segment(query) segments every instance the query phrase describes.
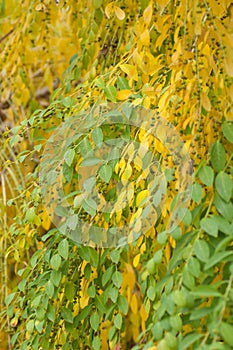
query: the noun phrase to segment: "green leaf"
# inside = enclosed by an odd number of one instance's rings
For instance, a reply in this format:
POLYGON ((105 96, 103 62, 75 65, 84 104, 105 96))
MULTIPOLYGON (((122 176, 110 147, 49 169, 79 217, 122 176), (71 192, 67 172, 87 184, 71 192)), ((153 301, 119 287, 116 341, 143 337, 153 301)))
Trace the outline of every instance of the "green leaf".
POLYGON ((196 296, 205 297, 217 297, 222 296, 213 286, 207 285, 201 285, 196 287, 191 291, 191 295, 192 294, 196 296))
POLYGON ((99 256, 98 251, 91 247, 89 247, 90 255, 90 259, 91 265, 95 267, 96 269, 98 266, 99 260, 99 256))
MULTIPOLYGON (((102 4, 102 0, 93 0, 93 5, 95 9, 96 9, 100 8, 102 4)), ((95 350, 95 347, 94 348, 95 350)))
POLYGON ((119 296, 117 302, 118 306, 120 310, 125 316, 128 312, 128 302, 127 300, 124 296, 120 295, 119 296))
POLYGON ((33 307, 37 308, 40 304, 42 295, 39 295, 35 297, 35 300, 34 298, 31 304, 33 307))
POLYGON ((202 240, 198 239, 200 240, 196 240, 194 244, 194 250, 195 254, 199 260, 204 261, 202 262, 207 262, 209 258, 210 253, 209 248, 209 247, 206 241, 202 240))
POLYGON ((122 323, 122 318, 121 314, 117 314, 114 318, 114 324, 117 329, 121 329, 122 323))
POLYGON ((80 164, 80 166, 92 166, 103 162, 103 160, 99 158, 93 157, 88 157, 84 159, 80 164))
POLYGON ((204 218, 200 221, 200 225, 203 230, 211 236, 216 237, 218 236, 218 227, 214 219, 210 217, 211 218, 204 218))
POLYGON ((231 202, 227 203, 223 200, 222 200, 220 196, 216 193, 214 199, 214 204, 218 212, 227 220, 231 222, 233 219, 233 205, 231 202))
POLYGON ((95 336, 92 342, 92 348, 96 350, 100 350, 101 342, 100 341, 100 337, 99 336, 95 336))
POLYGON ((91 144, 87 138, 86 136, 79 145, 79 149, 82 156, 85 158, 88 153, 92 150, 92 148, 91 144))
POLYGON ((92 298, 94 298, 96 294, 96 289, 94 285, 90 285, 92 286, 89 286, 88 291, 88 296, 92 298))
POLYGON ((105 88, 105 83, 103 79, 104 78, 99 77, 99 78, 95 80, 95 84, 98 88, 103 89, 105 88))
POLYGON ((63 217, 63 216, 67 217, 68 216, 68 212, 67 209, 62 206, 58 205, 59 206, 56 206, 55 210, 55 214, 58 216, 63 217))
POLYGON ((214 253, 214 254, 208 261, 208 262, 205 266, 204 270, 206 270, 216 265, 217 263, 222 262, 223 262, 225 258, 231 255, 232 255, 232 251, 222 251, 224 252, 220 252, 214 253))
POLYGON ((61 259, 60 255, 56 254, 53 256, 52 257, 50 261, 50 263, 52 267, 52 269, 57 270, 58 270, 61 264, 61 259))
POLYGON ((162 260, 163 254, 163 250, 161 249, 159 250, 154 254, 153 259, 153 260, 155 264, 159 264, 162 260))
POLYGON ((14 298, 16 294, 16 292, 14 292, 10 294, 5 297, 5 302, 6 306, 9 306, 14 298))
POLYGON ((69 283, 68 281, 65 285, 65 294, 66 298, 70 301, 74 301, 73 300, 75 293, 74 283, 71 280, 69 283))
POLYGON ((34 329, 34 323, 35 325, 34 320, 29 320, 26 325, 26 329, 28 333, 32 333, 34 329))
POLYGON ((178 347, 179 350, 186 350, 190 347, 189 346, 195 342, 203 336, 202 334, 198 334, 193 332, 194 333, 190 333, 183 338, 183 340, 181 337, 181 341, 178 347))
POLYGON ((202 186, 199 184, 194 184, 192 188, 192 198, 198 205, 201 202, 202 198, 202 186))
POLYGON ((194 320, 203 318, 205 316, 213 312, 213 308, 209 307, 202 307, 198 309, 193 311, 190 316, 190 320, 194 320))
MULTIPOLYGON (((79 220, 78 215, 75 214, 71 216, 67 219, 67 225, 71 230, 75 230, 78 224, 79 220)), ((68 259, 66 258, 64 257, 64 259, 68 259)))
POLYGON ((193 257, 191 257, 188 261, 188 267, 190 274, 191 274, 195 277, 199 277, 200 273, 200 265, 199 260, 193 257))
POLYGON ((65 152, 64 157, 65 161, 68 166, 70 167, 72 165, 75 155, 75 150, 73 149, 69 149, 65 152))
POLYGON ((122 275, 119 271, 115 271, 113 275, 112 276, 112 280, 114 284, 117 288, 121 288, 120 287, 122 283, 122 275))
POLYGON ((117 77, 116 84, 117 84, 117 88, 120 90, 129 90, 130 88, 129 83, 127 79, 123 77, 117 77))
POLYGON ((47 312, 47 316, 50 321, 54 322, 55 320, 56 313, 54 305, 50 304, 48 306, 47 312))
POLYGON ((225 149, 221 142, 218 140, 212 145, 210 153, 210 158, 214 169, 218 172, 224 169, 226 162, 226 154, 225 149))
POLYGON ((111 85, 109 86, 108 86, 104 89, 105 95, 110 101, 115 102, 116 102, 117 91, 115 87, 111 85))
POLYGON ((89 314, 92 308, 92 304, 90 305, 85 306, 79 314, 75 317, 75 322, 73 323, 78 324, 81 320, 85 320, 89 314))
POLYGON ((66 260, 68 259, 69 253, 69 245, 67 239, 64 239, 59 243, 58 248, 58 252, 61 257, 62 257, 66 260))
POLYGON ((50 297, 52 298, 54 294, 54 287, 53 283, 49 280, 46 285, 45 290, 46 294, 50 297))
POLYGON ((115 304, 117 300, 119 294, 119 290, 115 287, 112 287, 109 294, 110 294, 110 298, 113 302, 115 304))
POLYGON ((120 259, 120 251, 116 249, 112 250, 110 253, 110 257, 113 263, 114 262, 115 264, 119 264, 118 263, 120 259))
POLYGON ((96 311, 95 313, 91 315, 90 320, 90 324, 92 329, 96 331, 98 330, 100 322, 100 317, 98 313, 96 311))
POLYGON ((110 165, 106 164, 104 164, 104 165, 100 167, 99 171, 99 175, 102 180, 107 183, 109 183, 110 180, 112 176, 112 167, 110 165))
POLYGON ((80 256, 82 259, 87 261, 90 262, 90 252, 89 247, 86 247, 81 245, 81 246, 78 247, 78 251, 80 256))
POLYGON ((97 295, 96 293, 95 300, 95 304, 98 309, 101 313, 106 313, 107 309, 107 306, 105 304, 103 300, 103 295, 97 295))
POLYGON ((230 179, 229 175, 222 171, 217 175, 217 176, 215 180, 215 185, 218 192, 221 197, 227 202, 231 199, 233 186, 232 180, 230 179))
POLYGON ((103 133, 101 128, 99 127, 98 127, 94 129, 92 133, 92 138, 95 144, 95 145, 99 146, 97 145, 102 144, 103 140, 103 133))
POLYGON ((212 220, 213 220, 220 231, 228 235, 232 233, 233 233, 233 228, 226 219, 221 216, 214 215, 212 216, 212 220))
POLYGON ((33 207, 31 208, 30 208, 27 210, 25 218, 26 218, 27 222, 33 222, 36 215, 35 212, 35 208, 33 207))
POLYGON ((64 320, 69 323, 73 323, 73 316, 71 310, 65 307, 61 307, 61 314, 64 320))
POLYGON ((222 130, 225 137, 229 142, 233 143, 233 123, 224 122, 222 126, 222 130))
POLYGON ((180 290, 175 290, 177 291, 174 291, 173 295, 173 299, 176 304, 181 307, 185 307, 187 302, 186 297, 186 295, 184 291, 180 290))
POLYGON ((222 322, 221 323, 220 328, 220 332, 225 342, 232 346, 233 348, 233 325, 228 323, 222 322))
POLYGON ((95 176, 90 176, 92 177, 87 178, 84 183, 83 186, 84 190, 88 193, 92 192, 94 186, 95 188, 96 184, 96 180, 95 176))
POLYGON ((52 270, 50 277, 50 279, 56 287, 58 287, 60 283, 61 279, 61 271, 52 270))
POLYGON ((110 280, 113 273, 113 266, 110 267, 103 273, 102 278, 102 282, 103 288, 107 283, 109 280, 110 280))
POLYGON ((84 277, 88 279, 90 279, 90 278, 92 271, 91 266, 89 263, 85 266, 84 273, 84 277))
POLYGON ((212 168, 208 166, 202 166, 199 171, 198 174, 199 177, 202 182, 207 186, 212 186, 213 184, 214 176, 214 172, 212 168))
POLYGON ((182 328, 182 320, 180 316, 181 315, 176 314, 178 315, 171 316, 170 319, 170 324, 173 329, 177 331, 180 331, 182 328))
POLYGON ((155 288, 151 286, 150 286, 147 291, 147 297, 152 301, 154 301, 156 295, 155 290, 155 288))
POLYGON ((96 215, 97 203, 91 198, 87 198, 83 203, 82 208, 83 206, 83 208, 87 213, 93 217, 96 215))
POLYGON ((62 169, 64 177, 68 183, 71 183, 73 176, 73 167, 67 166, 69 165, 65 162, 63 165, 63 169, 62 169))

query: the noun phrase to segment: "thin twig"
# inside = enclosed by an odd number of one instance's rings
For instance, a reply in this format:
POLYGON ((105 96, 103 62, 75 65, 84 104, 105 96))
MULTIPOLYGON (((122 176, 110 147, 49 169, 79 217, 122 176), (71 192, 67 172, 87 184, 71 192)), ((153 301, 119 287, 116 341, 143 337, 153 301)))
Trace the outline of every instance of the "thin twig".
POLYGON ((16 27, 13 28, 7 33, 0 38, 0 43, 3 41, 10 35, 14 32, 15 28, 16 27))

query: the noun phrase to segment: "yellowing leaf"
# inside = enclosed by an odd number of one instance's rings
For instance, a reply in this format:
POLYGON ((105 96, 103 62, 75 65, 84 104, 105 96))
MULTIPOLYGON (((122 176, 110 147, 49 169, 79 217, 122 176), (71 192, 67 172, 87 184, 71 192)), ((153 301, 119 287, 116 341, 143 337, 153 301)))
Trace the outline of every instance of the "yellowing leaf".
POLYGON ((136 206, 139 206, 145 203, 147 198, 149 197, 149 193, 148 190, 144 190, 140 192, 139 192, 136 199, 136 206))
POLYGON ((151 104, 151 100, 150 97, 146 96, 143 102, 143 106, 148 109, 149 109, 151 104))
POLYGON ((149 31, 147 28, 140 36, 140 40, 143 45, 148 46, 149 46, 150 42, 150 36, 149 31))
POLYGON ((225 62, 225 66, 226 72, 229 76, 233 77, 233 61, 231 57, 229 55, 227 58, 226 56, 225 62))
POLYGON ((127 165, 125 168, 124 172, 122 174, 121 179, 124 180, 128 180, 132 174, 132 168, 130 164, 128 162, 127 165))
POLYGON ((210 111, 211 109, 211 103, 206 93, 203 92, 201 95, 201 101, 202 105, 205 109, 206 111, 210 111))
POLYGON ((131 309, 134 314, 137 314, 138 312, 138 303, 137 298, 135 294, 133 294, 130 304, 131 309))
POLYGON ((120 100, 126 100, 132 93, 132 91, 130 90, 121 90, 117 92, 117 99, 120 100))
POLYGON ((113 2, 110 2, 105 8, 105 13, 108 19, 110 19, 113 8, 113 2))
POLYGON ((144 9, 143 15, 143 19, 146 24, 149 25, 151 21, 152 15, 152 11, 153 9, 152 4, 151 2, 145 10, 144 9))
POLYGON ((141 317, 143 321, 146 321, 148 317, 148 314, 145 309, 143 304, 142 304, 140 309, 140 313, 139 311, 141 317))
POLYGON ((133 65, 127 64, 122 64, 121 66, 120 64, 120 69, 129 76, 129 78, 133 80, 138 81, 138 78, 137 67, 133 65))
POLYGON ((136 268, 138 266, 140 259, 141 254, 138 254, 134 257, 133 262, 133 266, 136 268))
POLYGON ((116 16, 119 20, 123 20, 125 17, 125 13, 120 7, 116 6, 114 6, 114 9, 116 16))

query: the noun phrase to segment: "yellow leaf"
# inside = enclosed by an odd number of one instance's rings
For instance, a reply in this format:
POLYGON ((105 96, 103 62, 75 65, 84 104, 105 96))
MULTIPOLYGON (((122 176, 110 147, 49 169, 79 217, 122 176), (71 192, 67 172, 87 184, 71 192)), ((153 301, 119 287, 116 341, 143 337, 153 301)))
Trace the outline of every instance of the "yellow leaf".
POLYGON ((130 90, 121 90, 117 92, 117 99, 120 100, 126 100, 132 93, 132 91, 130 90))
POLYGON ((122 64, 121 66, 120 64, 120 69, 129 76, 129 78, 133 80, 138 81, 138 78, 137 67, 133 65, 127 64, 122 64))
POLYGON ((133 233, 134 232, 138 233, 141 229, 141 226, 142 224, 140 219, 139 218, 136 222, 137 223, 134 223, 133 228, 134 229, 130 231, 133 233))
POLYGON ((211 103, 206 93, 203 92, 201 95, 201 101, 202 105, 205 109, 206 111, 210 111, 211 109, 211 103))
POLYGON ((121 221, 122 211, 123 210, 119 210, 116 214, 116 223, 119 223, 121 221))
POLYGON ((140 192, 139 192, 136 199, 136 206, 142 206, 140 205, 145 203, 147 198, 149 197, 149 193, 148 190, 144 190, 140 192))
POLYGON ((127 200, 129 205, 133 204, 130 202, 133 201, 134 195, 134 184, 130 182, 129 183, 129 184, 127 188, 127 200))
POLYGON ((138 312, 138 305, 137 298, 135 294, 133 294, 130 305, 131 309, 134 314, 137 314, 138 312))
POLYGON ((123 20, 125 17, 125 13, 122 9, 117 6, 114 6, 114 10, 116 15, 119 20, 123 20))
POLYGON ((152 12, 153 8, 152 9, 152 4, 151 2, 145 10, 144 9, 143 15, 143 19, 146 24, 149 25, 151 21, 152 16, 152 12))
POLYGON ((143 321, 146 321, 148 317, 148 314, 145 309, 143 304, 142 303, 140 310, 140 315, 143 321))
POLYGON ((134 257, 133 262, 133 266, 136 268, 138 266, 140 259, 141 254, 138 254, 134 257))
POLYGON ((148 109, 149 109, 151 104, 151 100, 149 96, 147 96, 144 98, 143 105, 144 107, 148 109))
POLYGON ((226 56, 225 62, 225 66, 226 72, 229 76, 233 77, 233 61, 231 57, 229 55, 227 58, 226 56))
POLYGON ((137 155, 134 161, 134 166, 136 169, 136 170, 140 171, 142 168, 142 159, 137 155))
POLYGON ((117 163, 115 167, 115 171, 117 175, 120 170, 120 176, 125 167, 126 163, 125 159, 123 157, 120 161, 120 162, 117 163))
POLYGON ((143 254, 146 250, 146 243, 145 242, 141 245, 140 249, 140 253, 143 254))
POLYGON ((169 262, 171 254, 171 247, 169 243, 167 243, 165 247, 165 254, 164 252, 166 259, 166 261, 169 262))
POLYGON ((139 98, 135 99, 132 103, 133 106, 137 106, 141 104, 142 100, 142 98, 139 98))
POLYGON ((113 2, 110 2, 105 8, 105 13, 108 19, 110 19, 113 8, 113 2))
POLYGON ((163 43, 167 37, 167 32, 164 31, 158 38, 156 42, 156 48, 157 46, 159 50, 160 50, 163 43))
POLYGON ((130 220, 130 224, 132 225, 134 221, 135 220, 140 216, 142 212, 142 208, 139 208, 132 216, 130 220))
POLYGON ((146 30, 144 30, 142 34, 140 36, 140 40, 143 45, 148 46, 149 46, 150 42, 150 38, 149 31, 147 28, 146 30))
POLYGON ((124 172, 122 174, 121 179, 124 180, 128 180, 132 174, 132 168, 130 164, 128 162, 127 165, 125 168, 124 172))

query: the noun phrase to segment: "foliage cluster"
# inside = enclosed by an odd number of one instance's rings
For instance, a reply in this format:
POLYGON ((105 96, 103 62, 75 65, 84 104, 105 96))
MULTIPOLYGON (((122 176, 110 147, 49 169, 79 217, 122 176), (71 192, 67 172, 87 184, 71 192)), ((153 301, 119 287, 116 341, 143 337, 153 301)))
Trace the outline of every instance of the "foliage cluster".
MULTIPOLYGON (((208 0, 202 1, 180 0, 130 0, 109 2, 105 0, 73 1, 61 1, 57 4, 51 0, 15 1, 1 1, 0 13, 1 85, 0 118, 7 131, 1 130, 1 224, 0 231, 2 292, 1 318, 5 333, 9 335, 8 348, 19 349, 113 349, 178 350, 193 349, 204 350, 229 349, 233 348, 233 265, 232 252, 233 230, 233 5, 230 0, 208 0), (172 124, 180 134, 191 157, 194 171, 191 200, 180 225, 170 232, 165 231, 176 198, 179 181, 172 157, 164 145, 145 131, 119 124, 97 128, 92 125, 80 144, 71 143, 65 152, 62 167, 64 191, 75 208, 79 208, 87 222, 96 217, 97 208, 78 198, 77 175, 80 164, 93 145, 120 135, 127 140, 133 139, 148 147, 160 160, 162 169, 166 169, 167 197, 153 227, 134 242, 116 249, 74 244, 72 240, 60 234, 44 207, 39 179, 39 171, 44 171, 39 162, 48 139, 61 125, 75 116, 79 124, 81 113, 88 108, 107 102, 124 102, 125 110, 139 105, 151 110, 172 124)), ((142 166, 135 167, 123 157, 99 170, 98 184, 100 193, 109 201, 117 200, 117 194, 114 190, 114 181, 134 180, 143 173, 142 166)), ((111 226, 111 219, 120 224, 129 220, 131 208, 136 209, 144 204, 149 184, 142 178, 127 198, 130 205, 123 210, 118 210, 116 217, 105 216, 98 219, 104 227, 111 226)), ((140 233, 140 211, 136 212, 139 218, 138 229, 140 233)), ((76 222, 70 221, 71 229, 76 222)))

